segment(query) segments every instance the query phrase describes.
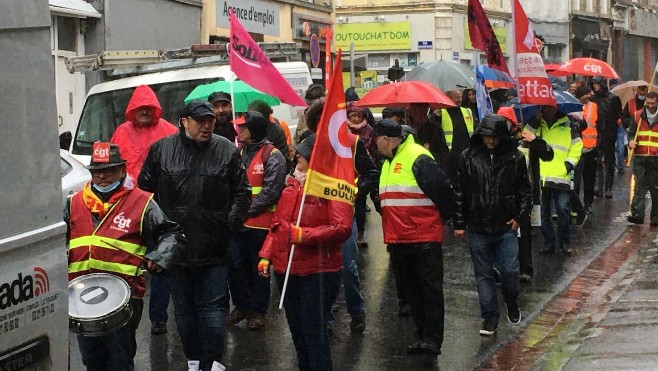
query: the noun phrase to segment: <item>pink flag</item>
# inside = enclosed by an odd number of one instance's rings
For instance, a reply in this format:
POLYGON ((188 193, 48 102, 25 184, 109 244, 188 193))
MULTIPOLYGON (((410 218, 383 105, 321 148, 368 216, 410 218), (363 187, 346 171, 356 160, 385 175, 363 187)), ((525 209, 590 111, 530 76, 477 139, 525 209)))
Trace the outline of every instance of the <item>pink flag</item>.
POLYGON ((514 0, 513 17, 513 23, 515 26, 515 41, 518 72, 517 80, 519 84, 519 89, 518 94, 520 103, 556 106, 556 102, 551 84, 546 73, 543 60, 539 52, 538 44, 530 22, 519 1, 520 0, 514 0))
POLYGON ((305 102, 295 91, 267 57, 257 44, 239 22, 231 9, 230 14, 230 64, 231 70, 235 73, 238 78, 257 90, 275 97, 281 100, 281 102, 296 106, 306 106, 305 102))

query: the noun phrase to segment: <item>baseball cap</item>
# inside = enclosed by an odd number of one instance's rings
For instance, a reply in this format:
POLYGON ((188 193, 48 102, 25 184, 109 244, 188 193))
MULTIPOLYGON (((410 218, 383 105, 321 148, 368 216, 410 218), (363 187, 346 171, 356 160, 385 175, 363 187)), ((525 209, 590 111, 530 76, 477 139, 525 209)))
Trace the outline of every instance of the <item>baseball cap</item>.
POLYGON ((207 101, 199 99, 194 99, 186 104, 180 114, 180 118, 187 117, 191 117, 197 120, 207 117, 215 118, 211 105, 207 101))
POLYGON ((376 137, 380 136, 397 137, 402 137, 402 128, 400 124, 395 121, 391 119, 383 119, 376 123, 373 129, 373 136, 376 137))
POLYGON ((211 104, 213 103, 222 101, 231 103, 231 95, 225 92, 214 92, 209 96, 208 100, 211 104))

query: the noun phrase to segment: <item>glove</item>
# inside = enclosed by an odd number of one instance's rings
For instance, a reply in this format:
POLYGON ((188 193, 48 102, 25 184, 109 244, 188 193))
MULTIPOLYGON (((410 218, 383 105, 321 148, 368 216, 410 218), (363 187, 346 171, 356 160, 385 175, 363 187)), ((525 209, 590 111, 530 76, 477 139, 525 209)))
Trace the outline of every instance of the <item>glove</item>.
POLYGON ((265 258, 261 258, 258 264, 257 268, 258 274, 264 277, 268 277, 269 275, 269 270, 270 262, 269 260, 265 258))
POLYGON ((569 162, 565 161, 565 166, 567 170, 567 173, 570 173, 574 168, 574 166, 569 162))
POLYGON ((303 232, 302 228, 291 224, 290 227, 290 241, 294 244, 301 244, 302 242, 303 236, 303 232))

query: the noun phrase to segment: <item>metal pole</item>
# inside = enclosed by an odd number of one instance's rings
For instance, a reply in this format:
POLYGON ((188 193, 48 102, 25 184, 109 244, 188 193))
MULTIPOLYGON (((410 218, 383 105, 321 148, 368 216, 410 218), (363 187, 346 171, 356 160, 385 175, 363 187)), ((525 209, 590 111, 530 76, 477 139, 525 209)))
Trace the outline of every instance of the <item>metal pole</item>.
MULTIPOLYGON (((289 259, 286 270, 285 275, 283 287, 281 292, 281 296, 279 305, 279 309, 282 309, 287 288, 292 262, 293 257, 296 245, 292 244, 290 252, 289 259)), ((300 208, 297 219, 296 226, 299 227, 305 202, 306 196, 307 195, 304 191, 302 198, 300 208)))
POLYGON ((355 68, 354 64, 355 52, 354 42, 351 42, 350 45, 350 87, 356 87, 354 86, 355 76, 355 68))

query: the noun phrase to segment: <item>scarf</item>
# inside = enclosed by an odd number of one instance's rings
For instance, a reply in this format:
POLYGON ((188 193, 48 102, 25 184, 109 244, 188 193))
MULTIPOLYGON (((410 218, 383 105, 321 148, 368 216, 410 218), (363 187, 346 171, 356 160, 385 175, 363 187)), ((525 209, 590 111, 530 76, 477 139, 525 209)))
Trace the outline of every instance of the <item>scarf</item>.
POLYGON ((292 175, 301 185, 304 185, 306 178, 307 173, 299 170, 296 167, 292 175))
POLYGON ((352 124, 348 119, 347 124, 351 131, 355 133, 362 129, 367 124, 367 120, 363 120, 360 124, 352 124))
POLYGON ((113 205, 117 203, 128 193, 135 187, 131 177, 127 175, 123 183, 119 188, 110 198, 107 202, 103 202, 93 191, 91 185, 91 181, 86 183, 82 191, 82 195, 83 201, 92 214, 98 214, 101 219, 104 218, 113 205))

